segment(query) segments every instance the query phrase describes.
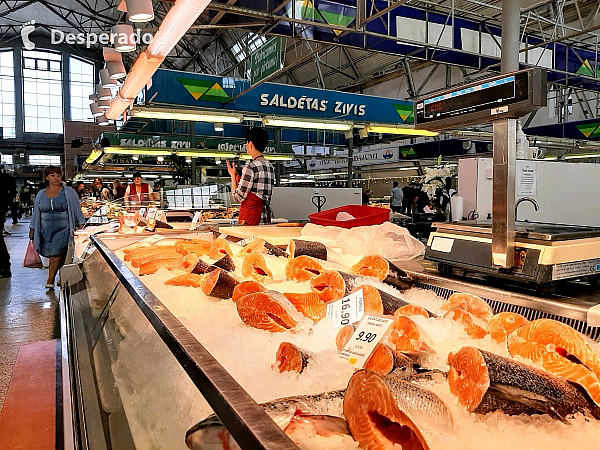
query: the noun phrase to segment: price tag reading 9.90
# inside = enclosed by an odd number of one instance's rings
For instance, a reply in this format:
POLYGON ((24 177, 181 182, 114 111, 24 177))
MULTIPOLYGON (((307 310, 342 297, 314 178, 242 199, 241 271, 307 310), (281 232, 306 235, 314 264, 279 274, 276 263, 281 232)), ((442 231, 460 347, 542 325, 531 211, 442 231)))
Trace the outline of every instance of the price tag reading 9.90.
POLYGON ((340 352, 340 357, 347 360, 351 365, 357 369, 362 369, 368 359, 375 349, 377 345, 385 335, 395 319, 386 316, 370 315, 365 315, 360 322, 350 339, 340 352))
POLYGON ((362 330, 355 339, 361 341, 371 343, 376 339, 377 335, 377 333, 366 333, 362 330))

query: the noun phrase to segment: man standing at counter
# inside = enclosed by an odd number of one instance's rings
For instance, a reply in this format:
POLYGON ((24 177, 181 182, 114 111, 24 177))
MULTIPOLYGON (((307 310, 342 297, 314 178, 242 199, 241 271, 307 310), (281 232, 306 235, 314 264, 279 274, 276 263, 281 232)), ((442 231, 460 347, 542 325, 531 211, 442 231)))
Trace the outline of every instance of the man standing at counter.
POLYGON ((254 127, 249 130, 246 137, 246 153, 253 158, 243 167, 241 176, 239 178, 234 164, 227 161, 227 169, 231 177, 232 198, 236 201, 241 203, 239 214, 239 222, 248 225, 259 225, 263 209, 266 215, 266 223, 270 223, 270 203, 275 177, 274 169, 270 162, 264 158, 263 153, 269 142, 268 134, 263 128, 254 127))

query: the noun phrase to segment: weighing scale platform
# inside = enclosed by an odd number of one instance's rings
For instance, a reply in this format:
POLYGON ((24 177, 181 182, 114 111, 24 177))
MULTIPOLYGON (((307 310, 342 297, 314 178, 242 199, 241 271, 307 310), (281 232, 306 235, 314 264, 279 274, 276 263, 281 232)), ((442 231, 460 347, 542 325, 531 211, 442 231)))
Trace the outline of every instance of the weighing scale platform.
POLYGON ((508 269, 492 266, 492 236, 491 221, 467 221, 463 222, 433 223, 437 229, 429 237, 424 259, 437 262, 440 273, 451 273, 454 268, 469 272, 484 274, 511 280, 518 283, 535 284, 538 291, 551 293, 554 289, 556 282, 587 277, 591 284, 597 285, 600 278, 600 228, 529 222, 517 222, 515 232, 515 267, 508 269))

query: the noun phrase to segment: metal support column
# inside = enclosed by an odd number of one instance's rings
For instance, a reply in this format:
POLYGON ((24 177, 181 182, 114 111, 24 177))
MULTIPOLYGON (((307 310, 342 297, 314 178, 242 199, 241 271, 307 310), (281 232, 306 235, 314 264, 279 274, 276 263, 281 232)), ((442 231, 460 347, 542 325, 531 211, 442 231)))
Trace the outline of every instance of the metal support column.
MULTIPOLYGON (((514 211, 515 207, 516 147, 516 119, 500 119, 493 122, 493 195, 492 218, 492 264, 506 268, 514 266, 514 242, 515 228, 514 211)), ((519 42, 520 0, 503 0, 502 9, 502 39, 501 72, 506 73, 519 70, 519 42)))
POLYGON ((347 187, 349 188, 353 187, 352 183, 353 177, 353 137, 347 139, 348 143, 347 145, 348 147, 348 168, 347 170, 348 174, 347 187))
MULTIPOLYGON (((191 185, 198 185, 197 178, 197 168, 196 164, 197 158, 192 158, 191 163, 191 185)), ((190 130, 190 146, 193 151, 196 148, 195 137, 195 122, 189 122, 190 130)))
MULTIPOLYGON (((275 152, 280 154, 281 142, 281 128, 277 127, 274 130, 274 136, 275 152)), ((275 186, 281 186, 281 161, 275 161, 275 186)))

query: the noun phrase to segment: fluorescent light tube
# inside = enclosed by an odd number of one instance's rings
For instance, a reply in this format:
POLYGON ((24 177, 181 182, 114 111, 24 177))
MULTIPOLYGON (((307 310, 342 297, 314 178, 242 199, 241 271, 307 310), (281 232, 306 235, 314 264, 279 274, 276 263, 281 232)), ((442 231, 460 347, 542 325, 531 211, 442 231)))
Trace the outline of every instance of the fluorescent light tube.
POLYGON ((203 151, 177 151, 176 154, 177 156, 194 157, 222 158, 234 158, 238 156, 236 153, 227 152, 203 151))
POLYGON ((171 150, 165 149, 160 149, 141 147, 137 148, 121 147, 107 147, 103 150, 107 154, 137 155, 162 156, 167 156, 172 154, 171 150))
POLYGON ((354 127, 353 123, 342 121, 313 120, 313 121, 294 118, 286 119, 278 117, 269 116, 262 119, 265 126, 314 129, 319 129, 337 131, 349 131, 354 127))
POLYGON ((169 119, 187 121, 233 123, 241 123, 243 119, 243 115, 231 113, 231 114, 215 112, 195 110, 158 108, 133 108, 131 111, 131 116, 136 117, 162 119, 169 119))
POLYGON ((371 133, 383 133, 404 135, 423 136, 437 136, 439 133, 426 130, 421 130, 415 129, 411 127, 407 127, 378 125, 369 125, 365 128, 371 133))

